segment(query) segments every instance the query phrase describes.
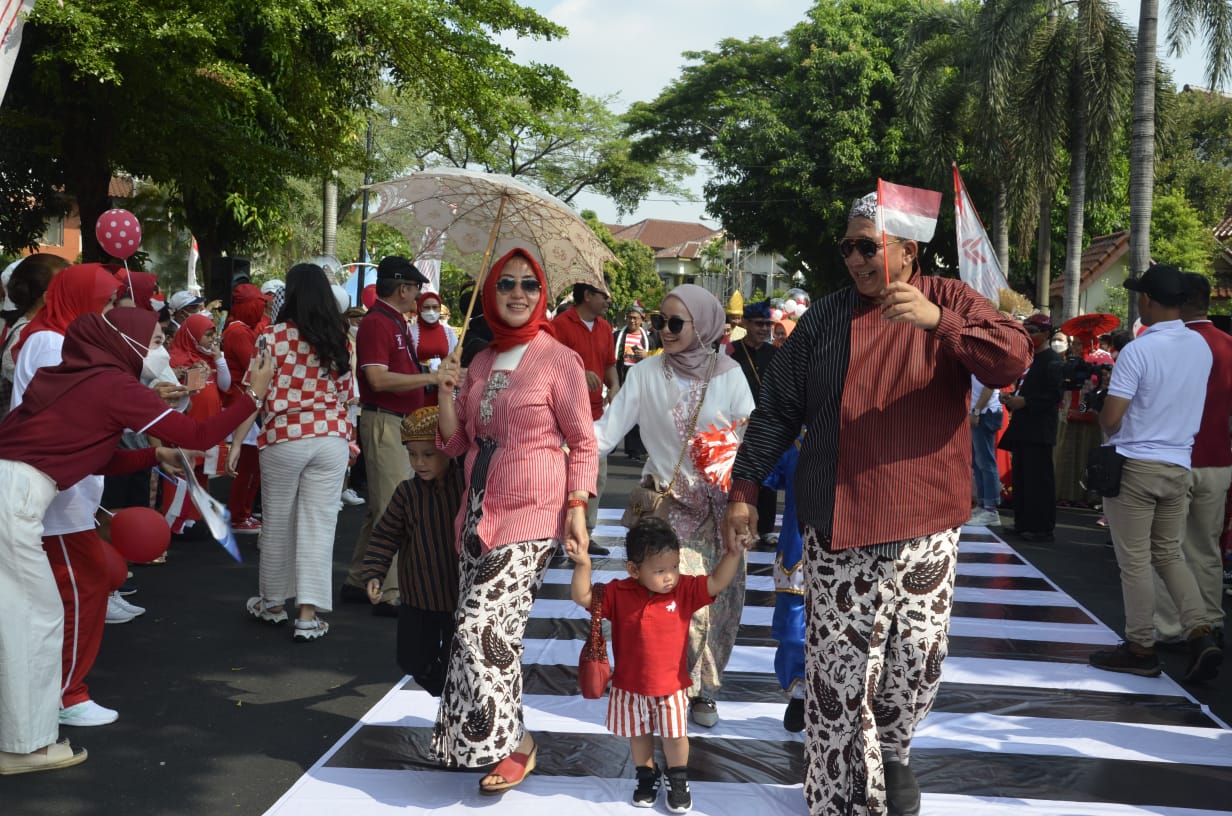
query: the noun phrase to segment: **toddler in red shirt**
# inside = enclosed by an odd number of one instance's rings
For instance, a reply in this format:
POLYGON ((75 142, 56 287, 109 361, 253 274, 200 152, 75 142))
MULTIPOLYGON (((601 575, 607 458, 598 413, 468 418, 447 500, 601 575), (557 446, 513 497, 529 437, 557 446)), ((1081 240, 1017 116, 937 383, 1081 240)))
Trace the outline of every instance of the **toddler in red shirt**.
MULTIPOLYGON (((687 656, 687 639, 692 613, 712 602, 732 582, 744 553, 741 548, 726 551, 711 576, 680 575, 680 539, 665 520, 656 518, 644 518, 630 530, 626 541, 628 578, 611 581, 603 589, 602 616, 611 621, 611 640, 615 658, 606 725, 616 735, 629 737, 638 783, 631 802, 637 807, 654 807, 663 773, 654 761, 654 732, 662 737, 668 783, 667 806, 671 813, 686 813, 692 805, 688 782, 687 690, 691 685, 687 656)), ((589 609, 592 600, 591 563, 587 552, 570 545, 566 551, 575 564, 571 587, 571 595, 577 604, 589 609)))

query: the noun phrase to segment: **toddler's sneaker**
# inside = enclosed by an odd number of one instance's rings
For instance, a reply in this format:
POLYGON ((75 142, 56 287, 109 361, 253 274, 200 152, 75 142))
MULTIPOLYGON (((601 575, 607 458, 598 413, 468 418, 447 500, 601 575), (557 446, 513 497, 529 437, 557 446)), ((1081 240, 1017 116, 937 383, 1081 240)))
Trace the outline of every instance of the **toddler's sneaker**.
POLYGON ((316 617, 308 621, 296 620, 294 626, 293 641, 298 642, 306 642, 318 639, 326 635, 329 629, 328 623, 316 617))
POLYGON ((679 814, 688 812, 692 806, 692 800, 687 776, 688 770, 686 765, 673 768, 668 768, 666 772, 668 786, 667 793, 667 808, 669 812, 679 814))
POLYGON ((652 807, 656 804, 661 784, 661 771, 657 764, 652 767, 636 766, 637 786, 632 799, 632 803, 635 807, 648 808, 652 807))

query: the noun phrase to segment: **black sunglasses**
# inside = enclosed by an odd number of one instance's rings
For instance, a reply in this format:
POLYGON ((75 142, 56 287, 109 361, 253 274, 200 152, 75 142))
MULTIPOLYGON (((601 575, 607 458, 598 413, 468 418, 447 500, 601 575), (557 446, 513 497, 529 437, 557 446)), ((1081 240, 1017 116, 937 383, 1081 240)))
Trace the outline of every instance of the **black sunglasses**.
POLYGON ((673 334, 678 334, 683 330, 685 323, 692 323, 692 320, 686 320, 678 316, 674 316, 667 318, 660 314, 651 315, 651 324, 656 331, 661 331, 666 327, 669 332, 673 334))
POLYGON ((501 278, 497 280, 495 285, 496 291, 506 294, 511 292, 520 284, 523 293, 532 294, 538 293, 541 289, 541 284, 536 278, 524 278, 519 280, 511 278, 501 278))
MULTIPOLYGON (((843 239, 838 246, 841 256, 845 259, 849 257, 853 250, 858 250, 863 258, 870 259, 876 256, 881 247, 880 243, 868 238, 860 238, 856 239, 843 239)), ((902 243, 902 239, 886 240, 886 244, 902 243)))

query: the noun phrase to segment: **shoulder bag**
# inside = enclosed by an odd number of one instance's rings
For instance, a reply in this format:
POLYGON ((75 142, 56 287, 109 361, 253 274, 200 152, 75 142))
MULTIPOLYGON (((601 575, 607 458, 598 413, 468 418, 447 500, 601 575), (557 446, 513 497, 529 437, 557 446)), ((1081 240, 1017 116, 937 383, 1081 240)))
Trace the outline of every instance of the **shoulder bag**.
POLYGON ((582 649, 579 661, 578 682, 583 697, 587 699, 601 699, 611 679, 611 671, 605 639, 602 633, 602 619, 601 614, 605 584, 594 584, 592 588, 592 598, 590 606, 591 620, 590 633, 582 649))
POLYGON ((1115 497, 1119 495, 1123 464, 1126 457, 1118 453, 1114 445, 1102 445, 1091 449, 1088 453, 1085 471, 1085 487, 1105 498, 1115 497))
POLYGON ((666 520, 670 504, 671 492, 689 448, 689 444, 696 427, 719 351, 712 358, 703 388, 694 410, 682 448, 671 479, 666 485, 660 485, 657 478, 652 474, 643 477, 642 481, 630 491, 627 506, 621 518, 621 524, 631 530, 642 517, 658 517, 666 520))

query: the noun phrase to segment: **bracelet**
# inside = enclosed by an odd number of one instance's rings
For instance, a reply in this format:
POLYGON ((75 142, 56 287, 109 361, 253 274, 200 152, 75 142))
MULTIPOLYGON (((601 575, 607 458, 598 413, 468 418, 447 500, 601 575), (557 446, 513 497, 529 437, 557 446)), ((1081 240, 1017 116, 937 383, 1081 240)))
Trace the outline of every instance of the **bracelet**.
POLYGON ((250 397, 256 406, 260 407, 263 402, 263 398, 259 397, 253 389, 250 387, 245 389, 245 393, 250 397))
POLYGON ((569 498, 566 503, 566 509, 583 508, 588 506, 587 500, 578 498, 569 498))

